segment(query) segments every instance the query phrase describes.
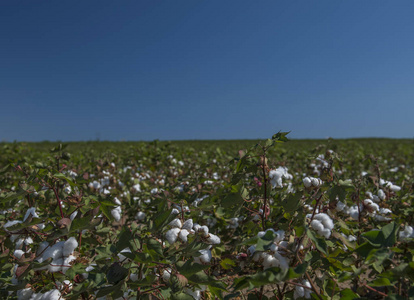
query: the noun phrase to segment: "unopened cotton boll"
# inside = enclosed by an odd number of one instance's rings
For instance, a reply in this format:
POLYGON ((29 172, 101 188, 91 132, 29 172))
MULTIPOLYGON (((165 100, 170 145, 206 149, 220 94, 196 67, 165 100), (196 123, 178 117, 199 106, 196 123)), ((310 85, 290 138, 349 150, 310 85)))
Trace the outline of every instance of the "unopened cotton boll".
POLYGON ((180 228, 172 228, 166 232, 166 237, 167 241, 171 244, 175 243, 181 230, 180 228))

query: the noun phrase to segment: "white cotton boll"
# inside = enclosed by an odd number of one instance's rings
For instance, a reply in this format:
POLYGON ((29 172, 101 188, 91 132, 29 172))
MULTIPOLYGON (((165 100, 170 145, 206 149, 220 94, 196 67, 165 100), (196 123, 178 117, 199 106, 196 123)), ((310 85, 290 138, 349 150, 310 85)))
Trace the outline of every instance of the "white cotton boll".
POLYGON ((382 200, 376 195, 373 195, 372 198, 373 201, 378 203, 382 200))
POLYGON ((59 290, 54 289, 54 290, 49 291, 44 294, 43 295, 40 299, 41 300, 61 300, 62 298, 62 296, 59 290))
POLYGON ((381 189, 378 191, 378 196, 381 200, 385 200, 386 198, 385 192, 381 189))
POLYGON ((138 183, 134 185, 133 186, 132 188, 134 192, 141 192, 141 188, 139 183, 138 183))
POLYGON ((50 273, 51 272, 57 272, 61 271, 63 263, 63 258, 56 258, 58 259, 54 259, 51 264, 50 263, 47 267, 50 273))
POLYGON ((324 227, 321 221, 314 219, 310 224, 310 225, 314 230, 318 232, 318 233, 323 231, 324 227))
POLYGON ((379 211, 379 207, 378 204, 374 203, 373 201, 369 199, 365 199, 363 202, 365 206, 366 206, 368 211, 372 213, 374 212, 378 212, 379 211))
POLYGON ((30 300, 31 296, 33 295, 33 291, 29 288, 25 288, 17 291, 17 299, 20 300, 30 300))
POLYGON ((144 212, 138 212, 136 215, 135 219, 141 221, 145 219, 146 215, 144 212))
POLYGON ((49 245, 49 243, 45 241, 40 243, 38 248, 36 252, 37 255, 41 255, 39 254, 42 253, 49 245))
POLYGON ((247 254, 249 254, 251 256, 255 253, 256 249, 256 247, 257 246, 254 245, 250 246, 247 250, 247 254))
POLYGON ((19 259, 23 256, 25 252, 21 250, 15 250, 13 255, 18 259, 19 259))
POLYGON ((277 267, 279 265, 279 261, 273 256, 267 253, 266 252, 263 256, 263 261, 262 263, 265 270, 272 267, 277 267))
POLYGON ((402 188, 396 185, 392 185, 389 187, 391 191, 396 192, 400 191, 401 189, 402 188))
POLYGON ((33 239, 31 237, 27 237, 24 239, 24 243, 27 245, 29 245, 33 243, 33 239))
POLYGON ((164 281, 168 282, 171 276, 171 270, 172 269, 168 268, 167 269, 163 271, 162 277, 164 281))
POLYGON ((200 250, 198 251, 202 254, 200 256, 194 257, 194 261, 197 263, 201 264, 205 263, 209 263, 211 261, 212 257, 211 251, 208 249, 203 249, 205 250, 200 250))
POLYGON ((27 210, 23 219, 23 222, 25 222, 27 218, 31 215, 33 218, 37 218, 39 217, 37 213, 36 212, 36 208, 34 207, 32 207, 27 210))
POLYGON ((278 265, 277 266, 281 268, 284 271, 288 269, 289 267, 289 262, 287 258, 283 257, 280 253, 276 252, 275 251, 274 256, 277 260, 278 261, 278 265))
POLYGON ((311 179, 309 177, 305 177, 303 180, 303 183, 306 188, 307 188, 311 187, 312 183, 311 179))
POLYGON ((285 231, 283 230, 279 230, 275 232, 274 232, 276 236, 274 240, 275 243, 279 243, 280 242, 285 238, 285 231))
POLYGON ((61 241, 52 246, 48 248, 44 251, 42 256, 38 258, 38 261, 41 262, 48 259, 48 258, 52 258, 54 259, 60 257, 62 257, 64 241, 61 241))
POLYGON ((120 200, 116 197, 114 199, 115 204, 117 204, 119 206, 123 205, 122 204, 120 200))
POLYGON ((207 238, 207 243, 212 244, 220 244, 221 240, 220 239, 217 235, 212 234, 208 234, 210 235, 207 238))
POLYGON ((323 181, 318 178, 311 178, 312 185, 315 187, 320 187, 318 186, 322 185, 323 181))
POLYGON ((319 213, 314 216, 314 218, 321 221, 324 227, 328 229, 332 229, 334 228, 334 224, 332 220, 327 214, 323 213, 319 213))
POLYGON ((76 257, 72 255, 68 255, 70 256, 64 258, 63 261, 62 272, 65 273, 71 266, 71 262, 75 260, 76 258, 76 257))
POLYGON ((278 250, 278 246, 276 244, 272 244, 269 249, 271 252, 276 252, 278 250))
POLYGON ((300 286, 295 286, 294 295, 293 294, 294 298, 294 299, 303 298, 305 295, 305 288, 300 286))
POLYGON ((185 221, 182 226, 182 229, 184 229, 188 231, 191 231, 193 227, 193 220, 191 219, 189 219, 185 221))
POLYGON ((257 237, 261 238, 262 237, 264 236, 266 232, 264 231, 259 231, 257 235, 257 237))
POLYGON ((111 214, 114 218, 116 221, 120 221, 121 217, 122 209, 118 206, 111 210, 111 214))
POLYGON ((205 225, 201 226, 198 230, 198 232, 199 232, 204 235, 204 236, 208 234, 209 230, 210 229, 206 226, 205 225))
POLYGON ((172 228, 166 232, 166 237, 167 241, 171 244, 175 243, 181 230, 180 228, 172 228))
POLYGON ((183 290, 185 291, 184 292, 189 295, 193 297, 196 300, 200 300, 201 298, 201 291, 199 290, 195 290, 193 291, 187 288, 183 290))
POLYGON ((182 229, 179 234, 179 238, 184 242, 187 242, 187 236, 191 233, 185 229, 182 229))
POLYGON ((199 224, 195 223, 194 222, 193 229, 196 233, 197 232, 200 230, 201 226, 199 224))
POLYGON ((311 297, 312 290, 311 289, 311 285, 309 281, 307 280, 303 280, 302 283, 304 285, 309 288, 307 289, 305 289, 305 297, 306 299, 310 299, 311 297))
POLYGON ((340 201, 338 201, 336 205, 336 210, 339 212, 343 211, 345 209, 346 205, 346 204, 340 201))
POLYGON ((63 256, 68 256, 78 247, 78 243, 74 237, 72 237, 65 241, 63 248, 63 256))
POLYGON ((412 226, 410 226, 406 225, 404 229, 404 230, 399 232, 399 237, 401 240, 405 240, 414 238, 414 230, 412 226))
POLYGON ((14 226, 14 225, 22 223, 23 222, 18 220, 14 220, 12 221, 8 221, 5 225, 4 223, 3 227, 7 232, 7 229, 6 228, 14 226))
POLYGON ((181 223, 180 219, 175 219, 171 221, 168 225, 171 227, 176 228, 180 228, 182 227, 182 223, 181 223))
POLYGON ((171 212, 172 216, 173 215, 179 214, 179 210, 175 208, 173 208, 171 212))
POLYGON ((130 274, 129 279, 130 277, 130 280, 134 282, 138 281, 138 274, 132 273, 134 274, 130 274))
POLYGON ((78 213, 77 209, 76 211, 73 212, 69 217, 71 221, 73 221, 77 215, 78 213))

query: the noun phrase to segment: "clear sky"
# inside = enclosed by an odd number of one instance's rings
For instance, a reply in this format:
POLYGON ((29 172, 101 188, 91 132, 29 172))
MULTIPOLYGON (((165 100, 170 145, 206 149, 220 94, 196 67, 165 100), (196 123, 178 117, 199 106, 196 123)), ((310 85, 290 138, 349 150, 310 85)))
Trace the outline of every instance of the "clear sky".
POLYGON ((0 141, 83 140, 149 140, 266 138, 280 130, 291 131, 291 138, 402 137, 413 138, 414 132, 414 0, 387 1, 377 0, 248 0, 121 0, 54 0, 0 1, 0 141))

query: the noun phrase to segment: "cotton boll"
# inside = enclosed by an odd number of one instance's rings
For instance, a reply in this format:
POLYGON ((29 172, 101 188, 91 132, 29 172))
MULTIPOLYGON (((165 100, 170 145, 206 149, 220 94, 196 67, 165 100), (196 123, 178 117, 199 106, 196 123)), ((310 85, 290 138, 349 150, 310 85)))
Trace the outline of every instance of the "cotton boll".
POLYGON ((64 244, 63 251, 63 256, 68 256, 78 247, 78 243, 74 237, 70 237, 64 244))
POLYGON ((27 210, 23 219, 23 222, 25 222, 27 218, 31 215, 33 218, 37 218, 39 217, 37 213, 36 212, 36 208, 34 207, 32 207, 27 210))
POLYGON ((400 240, 406 240, 414 238, 414 230, 412 226, 410 226, 406 225, 404 229, 404 230, 399 232, 399 236, 400 240))
POLYGON ((29 245, 33 243, 33 239, 31 237, 27 237, 24 239, 24 243, 27 245, 29 245))
POLYGON ((62 272, 65 273, 71 266, 71 262, 75 260, 76 258, 76 257, 72 255, 68 255, 70 256, 64 258, 63 261, 62 272))
POLYGON ((200 227, 198 231, 199 232, 204 235, 207 235, 209 231, 209 228, 206 226, 204 225, 200 227))
POLYGON ((378 191, 378 196, 381 200, 385 200, 386 198, 385 192, 381 189, 378 191))
POLYGON ((374 203, 373 201, 369 199, 366 199, 363 201, 364 205, 369 212, 372 213, 377 212, 379 211, 379 207, 378 204, 374 203))
POLYGON ((334 227, 333 221, 332 220, 327 214, 323 213, 318 213, 320 214, 317 214, 313 217, 321 221, 324 227, 329 229, 333 229, 334 227))
POLYGON ((171 221, 168 225, 171 227, 176 228, 180 228, 182 227, 182 223, 181 223, 180 219, 175 219, 171 221))
POLYGON ((6 228, 14 226, 14 225, 22 223, 23 222, 18 220, 14 220, 12 221, 8 221, 5 225, 4 223, 3 227, 7 232, 7 229, 6 228))
POLYGON ((309 177, 305 177, 303 180, 303 183, 306 188, 307 188, 311 187, 312 183, 311 179, 309 177))
POLYGON ((184 242, 187 242, 187 236, 191 233, 185 229, 182 229, 179 234, 179 238, 184 242))
POLYGON ((396 185, 392 185, 389 187, 391 191, 396 192, 400 191, 401 189, 402 188, 396 185))
POLYGON ((25 252, 21 250, 15 250, 13 255, 18 259, 19 259, 23 256, 25 252))
POLYGON ((134 192, 141 192, 141 188, 139 183, 136 184, 132 187, 134 192))
POLYGON ((346 208, 346 204, 340 201, 338 201, 336 205, 336 211, 340 212, 344 210, 346 208))
POLYGON ((78 213, 78 211, 74 211, 70 216, 71 217, 69 217, 71 221, 73 221, 77 215, 78 213))
POLYGON ((278 265, 277 266, 281 268, 281 269, 285 271, 286 270, 289 268, 289 263, 287 258, 283 257, 280 253, 276 252, 275 251, 274 256, 277 260, 278 261, 278 265))
POLYGON ((130 277, 129 277, 131 281, 135 282, 138 281, 138 274, 132 273, 134 274, 130 274, 130 277))
POLYGON ((199 290, 195 290, 193 291, 187 288, 183 290, 185 291, 184 292, 189 295, 193 297, 196 300, 200 300, 201 298, 201 291, 199 290))
POLYGON ((265 253, 263 259, 263 263, 262 263, 265 270, 272 267, 277 267, 279 264, 278 260, 273 256, 267 253, 265 253))
POLYGON ((139 221, 141 221, 145 219, 146 215, 144 212, 138 212, 136 215, 135 219, 139 221))
POLYGON ((319 233, 320 232, 324 229, 323 223, 318 220, 314 219, 310 224, 310 225, 313 229, 319 233))
POLYGON ((33 292, 30 288, 26 288, 17 291, 17 299, 20 300, 30 300, 33 294, 33 292))
POLYGON ((194 257, 194 261, 197 263, 201 264, 205 263, 209 263, 211 261, 212 257, 211 251, 208 249, 203 249, 205 250, 200 250, 198 251, 202 254, 200 256, 194 257))
POLYGON ((61 271, 62 267, 62 266, 64 262, 63 258, 56 258, 55 260, 54 258, 52 262, 49 266, 48 264, 48 268, 49 272, 57 272, 61 271))
POLYGON ((180 228, 172 228, 166 232, 166 237, 167 241, 171 244, 175 243, 181 230, 180 228))
POLYGON ((212 244, 220 244, 221 240, 220 239, 217 235, 212 234, 208 234, 210 235, 207 238, 207 243, 212 244))
POLYGON ((38 255, 44 251, 49 245, 49 243, 45 241, 40 243, 38 248, 36 252, 37 256, 38 255))
POLYGON ((121 219, 121 215, 122 211, 121 207, 118 206, 111 210, 111 214, 114 218, 116 221, 120 221, 121 219))
POLYGON ((49 291, 44 294, 43 295, 40 299, 41 300, 58 300, 62 299, 62 296, 59 290, 54 289, 54 290, 49 291))
POLYGON ((171 214, 175 215, 178 214, 179 214, 179 210, 175 208, 173 208, 171 212, 171 214))
POLYGON ((256 249, 256 245, 254 245, 250 246, 247 250, 247 253, 251 256, 254 254, 256 249))
POLYGON ((201 227, 199 224, 195 223, 194 222, 193 229, 195 232, 198 232, 201 227))
POLYGON ((193 227, 193 220, 191 219, 187 219, 189 220, 186 220, 182 226, 182 229, 186 229, 187 231, 191 231, 193 227))
POLYGON ((171 276, 171 270, 172 269, 168 268, 167 269, 163 271, 162 277, 164 281, 168 282, 171 276))

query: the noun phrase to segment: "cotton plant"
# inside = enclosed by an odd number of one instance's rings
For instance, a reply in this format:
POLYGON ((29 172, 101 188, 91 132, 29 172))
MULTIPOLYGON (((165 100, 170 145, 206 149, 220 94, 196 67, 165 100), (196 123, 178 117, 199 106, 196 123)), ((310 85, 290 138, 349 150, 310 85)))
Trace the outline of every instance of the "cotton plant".
POLYGON ((323 181, 321 179, 313 177, 306 177, 303 179, 303 183, 306 189, 307 188, 312 188, 320 187, 323 183, 323 181))

